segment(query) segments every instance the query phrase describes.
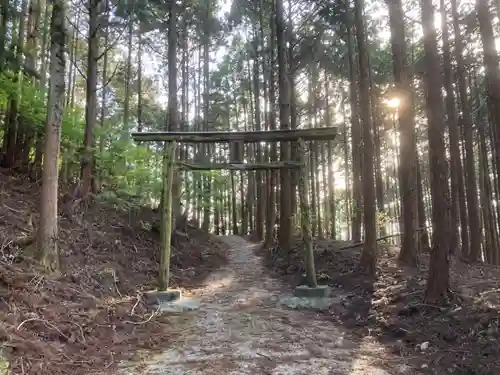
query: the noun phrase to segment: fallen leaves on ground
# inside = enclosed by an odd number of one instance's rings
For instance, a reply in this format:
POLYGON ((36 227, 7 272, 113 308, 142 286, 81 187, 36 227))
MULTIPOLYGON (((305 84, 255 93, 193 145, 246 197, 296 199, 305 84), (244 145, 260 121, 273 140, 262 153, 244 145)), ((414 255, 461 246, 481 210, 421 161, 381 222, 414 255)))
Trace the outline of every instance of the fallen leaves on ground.
MULTIPOLYGON (((141 291, 154 289, 157 274, 159 234, 150 229, 159 215, 146 208, 127 210, 97 200, 74 222, 60 217, 60 246, 62 273, 55 275, 45 275, 31 258, 33 237, 38 221, 39 186, 14 173, 2 169, 0 177, 0 340, 3 352, 11 357, 12 374, 48 375, 111 374, 120 361, 133 357, 138 349, 159 349, 167 347, 169 341, 179 328, 166 317, 159 316, 141 298, 141 291)), ((173 237, 172 270, 171 283, 175 286, 188 288, 197 286, 213 270, 226 263, 226 246, 192 225, 188 225, 185 233, 175 233, 173 237)))
MULTIPOLYGON (((422 372, 430 374, 481 375, 496 375, 500 373, 500 267, 480 264, 467 264, 456 258, 452 259, 450 272, 455 299, 446 307, 426 305, 423 300, 426 284, 429 256, 421 255, 419 269, 400 266, 397 261, 398 248, 380 245, 376 280, 369 280, 356 269, 361 255, 359 248, 338 250, 350 244, 343 241, 315 240, 315 257, 318 280, 333 287, 333 292, 344 296, 342 304, 333 305, 326 317, 333 322, 340 323, 361 336, 374 336, 381 343, 390 347, 394 354, 410 361, 422 372)), ((303 244, 298 238, 291 253, 283 253, 278 247, 260 250, 267 266, 274 274, 294 286, 304 282, 303 244)))

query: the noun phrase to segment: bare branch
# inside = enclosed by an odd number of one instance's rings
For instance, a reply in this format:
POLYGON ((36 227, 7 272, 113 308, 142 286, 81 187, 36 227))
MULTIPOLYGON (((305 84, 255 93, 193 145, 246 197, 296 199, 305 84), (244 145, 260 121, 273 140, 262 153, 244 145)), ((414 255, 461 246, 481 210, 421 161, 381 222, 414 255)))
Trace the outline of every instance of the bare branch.
POLYGON ((110 84, 116 73, 118 68, 119 64, 116 64, 113 72, 107 81, 108 82, 105 82, 103 86, 97 89, 96 88, 96 92, 100 90, 104 89, 110 84))
POLYGON ((129 19, 120 32, 117 38, 113 42, 109 44, 103 52, 97 57, 96 61, 98 61, 108 52, 113 48, 114 48, 116 44, 120 41, 125 31, 128 27, 130 22, 132 22, 131 18, 129 18, 129 19))
POLYGON ((76 63, 76 61, 72 61, 73 66, 74 66, 82 77, 86 80, 87 80, 87 79, 86 75, 82 72, 76 63))

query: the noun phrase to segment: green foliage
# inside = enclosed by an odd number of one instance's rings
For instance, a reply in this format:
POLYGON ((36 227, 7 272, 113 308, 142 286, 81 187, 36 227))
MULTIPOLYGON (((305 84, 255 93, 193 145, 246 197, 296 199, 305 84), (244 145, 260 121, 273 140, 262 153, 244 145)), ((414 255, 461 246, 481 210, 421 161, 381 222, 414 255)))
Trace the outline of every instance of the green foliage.
POLYGON ((2 109, 6 108, 8 104, 9 97, 16 91, 16 85, 14 81, 14 76, 12 72, 8 71, 5 71, 0 74, 0 105, 2 109))
MULTIPOLYGON (((135 145, 123 131, 123 125, 114 118, 107 118, 103 124, 95 129, 94 134, 96 142, 92 153, 97 163, 97 172, 105 185, 114 190, 140 196, 142 200, 153 201, 157 200, 160 195, 161 187, 161 181, 158 168, 160 164, 160 155, 150 148, 135 145), (101 142, 104 147, 100 147, 101 142)), ((39 134, 43 134, 46 117, 46 92, 37 84, 25 78, 20 83, 17 75, 10 71, 5 71, 0 74, 0 108, 5 111, 12 96, 19 95, 20 101, 20 111, 24 124, 39 134)), ((74 167, 70 174, 77 174, 80 160, 82 156, 82 148, 85 126, 85 108, 76 105, 72 108, 69 106, 64 109, 61 131, 61 155, 63 162, 74 167)))
POLYGON ((61 140, 61 149, 63 150, 65 159, 76 163, 79 159, 78 151, 80 148, 81 143, 83 139, 84 127, 85 122, 83 109, 79 108, 69 108, 69 107, 65 109, 63 116, 61 140))
POLYGON ((107 183, 112 189, 123 190, 135 195, 141 195, 144 199, 157 200, 161 192, 161 177, 160 173, 161 157, 158 153, 145 146, 136 146, 129 140, 117 140, 113 142, 101 152, 96 153, 98 165, 98 174, 105 177, 107 183))
POLYGON ((45 93, 38 85, 34 84, 31 80, 23 78, 19 85, 19 76, 11 71, 5 71, 0 73, 0 108, 4 109, 7 108, 9 100, 12 96, 20 94, 20 115, 27 124, 36 128, 42 127, 43 122, 46 116, 45 99, 44 101, 45 93))

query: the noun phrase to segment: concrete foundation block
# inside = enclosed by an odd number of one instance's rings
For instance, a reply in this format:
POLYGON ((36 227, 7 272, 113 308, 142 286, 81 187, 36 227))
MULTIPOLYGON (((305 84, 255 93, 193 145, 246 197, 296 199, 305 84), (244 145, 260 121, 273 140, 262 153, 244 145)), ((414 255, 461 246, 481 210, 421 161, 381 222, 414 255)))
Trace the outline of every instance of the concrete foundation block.
POLYGON ((312 288, 306 285, 300 285, 295 288, 294 292, 294 296, 298 297, 313 298, 326 298, 330 296, 331 294, 331 289, 329 286, 325 285, 319 285, 316 287, 312 288))
POLYGON ((143 297, 148 305, 160 305, 166 303, 177 301, 182 299, 182 291, 178 289, 170 289, 166 291, 160 291, 154 290, 143 293, 143 297))

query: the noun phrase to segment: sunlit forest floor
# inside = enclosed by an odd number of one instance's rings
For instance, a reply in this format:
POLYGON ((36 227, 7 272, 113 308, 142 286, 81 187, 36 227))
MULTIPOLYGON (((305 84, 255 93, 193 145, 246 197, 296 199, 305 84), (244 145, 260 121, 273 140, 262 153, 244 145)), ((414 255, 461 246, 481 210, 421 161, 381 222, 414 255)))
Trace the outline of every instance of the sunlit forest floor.
POLYGON ((257 244, 252 244, 238 236, 226 236, 222 239, 230 245, 228 264, 210 275, 204 286, 194 292, 202 301, 200 309, 192 318, 184 320, 182 334, 173 338, 164 352, 153 356, 145 356, 123 366, 124 372, 120 375, 290 375, 415 375, 420 374, 374 340, 353 338, 349 331, 313 311, 284 308, 278 303, 280 296, 290 293, 290 288, 275 278, 271 278, 262 263, 262 259, 254 254, 257 244))
MULTIPOLYGON (((109 373, 121 360, 128 359, 138 348, 155 349, 165 348, 176 327, 167 319, 157 318, 151 319, 154 313, 140 297, 138 291, 153 288, 156 280, 157 254, 159 235, 153 228, 159 219, 152 210, 135 208, 115 197, 112 204, 109 198, 97 198, 83 214, 75 213, 69 221, 62 213, 65 204, 61 204, 60 231, 60 250, 63 273, 53 277, 39 272, 35 262, 30 259, 33 253, 33 237, 38 221, 39 186, 20 175, 0 169, 0 341, 3 355, 11 357, 12 374, 72 374, 109 373)), ((188 224, 187 234, 175 233, 172 242, 175 248, 172 256, 174 285, 189 289, 198 286, 211 271, 227 263, 226 246, 213 237, 188 224)))
MULTIPOLYGON (((423 302, 427 271, 428 255, 422 255, 418 270, 399 266, 397 260, 398 248, 381 245, 376 280, 369 280, 356 270, 361 251, 357 249, 338 250, 347 243, 338 241, 317 240, 315 254, 317 272, 320 283, 332 286, 335 294, 346 295, 341 304, 335 304, 326 314, 330 321, 341 324, 361 337, 371 336, 390 348, 393 353, 406 361, 413 362, 425 373, 434 374, 500 375, 500 267, 467 264, 457 259, 452 259, 451 270, 452 287, 456 298, 447 309, 428 305, 423 302)), ((301 242, 298 238, 292 254, 282 254, 278 248, 258 251, 264 256, 266 266, 277 276, 293 286, 303 282, 304 270, 301 242)))

